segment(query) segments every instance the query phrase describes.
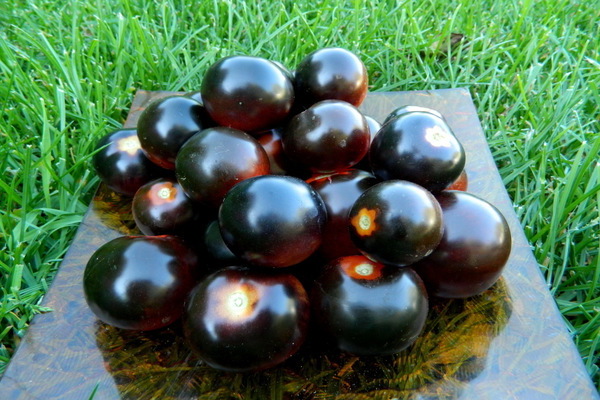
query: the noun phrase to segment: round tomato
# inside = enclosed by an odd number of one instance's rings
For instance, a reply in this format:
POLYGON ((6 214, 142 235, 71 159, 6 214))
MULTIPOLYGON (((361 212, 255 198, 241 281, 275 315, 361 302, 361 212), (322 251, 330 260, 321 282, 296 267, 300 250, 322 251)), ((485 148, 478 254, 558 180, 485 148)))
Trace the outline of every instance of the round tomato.
POLYGON ((106 243, 93 253, 85 268, 83 279, 84 294, 89 307, 99 319, 110 325, 125 329, 150 330, 167 326, 179 318, 183 311, 183 304, 189 293, 196 283, 197 269, 197 257, 194 251, 187 247, 181 239, 171 236, 126 236, 117 238, 106 243))

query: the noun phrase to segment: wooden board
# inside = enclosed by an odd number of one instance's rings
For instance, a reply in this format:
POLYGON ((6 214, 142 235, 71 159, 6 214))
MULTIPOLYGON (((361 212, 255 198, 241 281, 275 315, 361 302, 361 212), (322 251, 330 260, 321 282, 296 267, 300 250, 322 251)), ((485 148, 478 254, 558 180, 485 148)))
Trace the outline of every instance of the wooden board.
MULTIPOLYGON (((469 191, 495 204, 506 216, 513 234, 513 250, 501 281, 482 295, 466 300, 434 301, 424 333, 412 347, 396 356, 358 358, 333 351, 323 355, 305 349, 281 366, 261 373, 247 374, 220 373, 205 366, 191 354, 181 339, 178 325, 148 333, 122 331, 99 322, 86 306, 82 291, 82 278, 84 267, 93 251, 112 238, 136 231, 129 209, 129 200, 111 193, 103 185, 99 188, 49 291, 44 300, 44 306, 52 308, 53 312, 36 316, 0 382, 0 397, 8 399, 88 399, 93 393, 96 399, 191 399, 259 399, 263 398, 308 399, 312 398, 361 399, 600 399, 587 373, 543 279, 494 163, 468 89, 450 89, 437 91, 377 93, 370 94, 361 109, 381 122, 396 107, 409 104, 435 108, 444 115, 466 149, 469 191)), ((135 127, 139 114, 150 101, 172 93, 139 91, 136 95, 125 127, 135 127)))

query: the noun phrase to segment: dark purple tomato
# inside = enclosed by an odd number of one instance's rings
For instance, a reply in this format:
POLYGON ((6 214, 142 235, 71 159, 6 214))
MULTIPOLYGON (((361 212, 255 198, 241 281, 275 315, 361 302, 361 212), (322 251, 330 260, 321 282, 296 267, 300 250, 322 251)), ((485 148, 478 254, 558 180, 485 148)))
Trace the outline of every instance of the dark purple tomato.
POLYGON ((377 133, 381 127, 381 124, 376 120, 372 117, 364 115, 366 116, 364 116, 367 122, 369 130, 370 136, 370 141, 371 143, 377 133))
POLYGON ((182 145, 193 135, 206 127, 203 118, 204 109, 200 103, 188 97, 182 96, 172 96, 153 101, 141 114, 137 125, 139 140, 144 151, 150 160, 164 168, 171 170, 175 168, 175 158, 182 145))
POLYGON ((327 100, 315 104, 305 111, 293 117, 290 123, 286 126, 282 141, 285 154, 295 162, 308 168, 315 172, 330 172, 351 167, 360 161, 368 153, 370 138, 368 125, 363 115, 357 108, 346 102, 335 100, 327 100))
POLYGON ((293 355, 299 348, 305 339, 309 320, 310 308, 306 292, 300 283, 293 275, 269 273, 240 267, 230 267, 214 273, 202 281, 192 292, 187 302, 183 319, 183 331, 189 345, 201 359, 214 368, 227 371, 244 372, 263 369, 275 366, 293 355))
POLYGON ((203 128, 205 129, 209 127, 217 126, 218 124, 214 121, 212 119, 208 113, 204 105, 204 102, 201 95, 201 91, 194 91, 185 94, 184 96, 192 99, 198 102, 202 107, 199 111, 201 117, 203 128))
POLYGON ((100 179, 113 191, 132 197, 142 185, 165 174, 166 171, 151 162, 143 152, 135 129, 120 129, 109 134, 100 139, 96 146, 97 151, 92 158, 93 165, 100 179))
MULTIPOLYGON (((365 115, 365 119, 369 128, 370 139, 369 146, 370 148, 370 144, 381 127, 381 124, 373 118, 365 115)), ((358 164, 356 164, 353 168, 355 168, 367 171, 371 171, 371 167, 369 162, 368 151, 358 164)))
POLYGON ((398 353, 414 342, 421 333, 428 314, 428 299, 426 290, 419 276, 410 268, 396 268, 377 263, 363 256, 340 257, 326 265, 320 277, 315 281, 310 297, 313 317, 320 329, 329 336, 340 350, 359 355, 382 355, 398 353))
POLYGON ((188 196, 194 200, 217 209, 227 191, 237 183, 248 178, 269 173, 269 159, 263 148, 253 137, 239 130, 225 127, 214 127, 202 131, 193 136, 181 149, 176 160, 176 175, 179 182, 188 196))
POLYGON ((299 168, 296 164, 291 161, 283 151, 282 138, 282 128, 273 128, 260 134, 257 138, 257 140, 261 145, 265 151, 269 159, 270 165, 270 173, 278 175, 294 175, 299 168))
POLYGON ((307 181, 322 198, 327 210, 327 221, 323 229, 322 242, 318 252, 328 261, 339 257, 360 254, 360 252, 351 239, 348 228, 348 215, 354 203, 362 193, 375 184, 379 182, 371 173, 354 169, 349 169, 331 174, 312 177, 307 181))
POLYGON ((388 115, 384 121, 383 125, 400 116, 412 112, 423 112, 432 114, 440 118, 440 119, 444 119, 441 113, 436 110, 430 108, 418 106, 410 105, 406 105, 397 108, 388 115))
POLYGON ((368 76, 367 71, 363 63, 353 52, 340 48, 324 48, 315 51, 308 55, 299 64, 295 72, 294 83, 297 101, 306 107, 323 100, 335 99, 347 102, 355 106, 359 106, 366 96, 368 89, 368 76))
POLYGON ((468 187, 468 176, 466 170, 463 170, 459 176, 451 185, 444 189, 445 190, 450 190, 467 191, 468 187))
POLYGON ((326 209, 320 196, 305 182, 294 177, 275 175, 266 175, 247 179, 234 186, 225 197, 219 211, 219 222, 224 241, 234 254, 252 264, 270 267, 287 267, 301 262, 309 257, 321 244, 322 230, 326 220, 326 209))
POLYGON ((416 183, 431 191, 437 192, 445 188, 457 179, 464 167, 466 159, 464 149, 444 120, 428 112, 410 112, 399 116, 383 125, 371 144, 369 157, 373 173, 383 180, 397 179, 406 180, 416 183))
POLYGON ((142 330, 153 330, 169 325, 181 316, 185 299, 196 284, 197 256, 181 239, 173 236, 128 236, 117 238, 108 242, 96 250, 88 262, 84 271, 83 282, 85 297, 90 308, 99 319, 110 325, 125 329, 142 330))
POLYGON ((221 266, 240 264, 241 260, 236 256, 235 256, 227 246, 224 241, 221 234, 218 220, 215 220, 207 225, 204 236, 204 246, 208 256, 214 265, 221 266))
POLYGON ((440 206, 432 194, 420 186, 407 181, 394 180, 381 182, 367 189, 357 200, 352 207, 349 214, 350 228, 350 235, 355 244, 364 254, 381 263, 402 266, 409 265, 419 260, 432 252, 440 242, 443 233, 442 214, 440 206))
POLYGON ((219 60, 206 71, 202 84, 201 93, 206 108, 212 119, 221 125, 227 126, 245 131, 257 131, 275 127, 287 117, 292 107, 294 100, 294 91, 292 81, 281 68, 272 62, 263 58, 247 56, 231 56, 219 60))
POLYGON ((133 199, 132 206, 132 213, 137 226, 144 235, 182 234, 188 229, 197 221, 198 214, 194 203, 184 192, 180 184, 173 178, 162 178, 148 183, 140 188, 136 193, 133 199))
POLYGON ((443 214, 444 234, 438 247, 427 257, 418 262, 414 267, 426 284, 431 295, 448 298, 464 298, 480 294, 494 284, 501 274, 511 252, 511 235, 509 227, 503 215, 490 203, 472 194, 458 191, 445 191, 437 195, 443 214))

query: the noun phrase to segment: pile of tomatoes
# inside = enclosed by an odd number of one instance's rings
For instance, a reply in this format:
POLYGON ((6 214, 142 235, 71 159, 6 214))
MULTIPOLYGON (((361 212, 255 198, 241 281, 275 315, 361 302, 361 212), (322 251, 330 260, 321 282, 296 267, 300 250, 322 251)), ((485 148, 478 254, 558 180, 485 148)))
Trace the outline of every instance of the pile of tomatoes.
POLYGON ((358 56, 341 48, 324 48, 307 55, 292 73, 280 64, 259 57, 233 56, 219 60, 206 71, 200 92, 154 100, 142 113, 136 129, 121 129, 101 139, 93 160, 98 175, 112 190, 132 197, 132 213, 142 235, 121 237, 104 244, 89 259, 82 282, 89 307, 102 321, 123 329, 151 330, 167 326, 182 317, 183 333, 192 350, 209 365, 226 371, 248 371, 273 367, 294 354, 305 341, 309 331, 318 339, 360 356, 398 353, 415 341, 423 329, 428 313, 428 296, 463 298, 480 294, 498 279, 510 253, 511 236, 505 219, 494 206, 466 191, 465 152, 441 113, 411 104, 394 110, 381 125, 357 109, 367 95, 368 75, 358 56))

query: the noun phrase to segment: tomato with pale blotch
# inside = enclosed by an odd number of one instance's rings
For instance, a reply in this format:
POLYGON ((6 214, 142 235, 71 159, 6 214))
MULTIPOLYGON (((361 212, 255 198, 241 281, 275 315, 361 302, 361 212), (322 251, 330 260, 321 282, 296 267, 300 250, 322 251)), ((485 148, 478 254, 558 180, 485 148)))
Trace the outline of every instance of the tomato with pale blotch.
POLYGON ((341 350, 359 355, 381 355, 398 353, 414 342, 422 330, 428 314, 428 299, 426 290, 419 276, 410 268, 399 268, 378 263, 363 256, 350 256, 339 258, 327 264, 313 286, 310 297, 314 319, 317 325, 331 340, 335 346, 341 350))
POLYGON ((132 213, 137 226, 144 235, 185 234, 199 219, 199 211, 194 203, 184 192, 180 184, 173 178, 164 178, 149 182, 138 190, 134 196, 132 203, 132 213))
POLYGON ((102 182, 115 192, 129 196, 133 196, 140 187, 150 181, 166 174, 166 171, 150 161, 142 150, 136 129, 119 129, 108 134, 99 140, 92 160, 94 168, 102 182))
POLYGON ((309 321, 310 308, 307 294, 300 282, 292 275, 233 266, 217 271, 203 280, 192 292, 186 304, 183 320, 183 330, 187 341, 196 354, 211 367, 225 371, 242 372, 259 370, 275 366, 295 354, 305 339, 309 321))
POLYGON ((349 169, 331 174, 313 176, 307 181, 317 192, 321 196, 327 210, 327 221, 323 229, 322 242, 318 253, 328 261, 339 257, 360 254, 358 249, 351 239, 348 227, 348 213, 359 196, 372 186, 380 181, 371 174, 361 170, 349 169))
POLYGON ((352 207, 349 214, 350 230, 350 235, 355 245, 366 255, 382 263, 400 266, 410 265, 431 253, 439 243, 443 233, 442 214, 440 206, 434 196, 424 188, 408 181, 393 180, 379 183, 366 190, 357 200, 352 207))

